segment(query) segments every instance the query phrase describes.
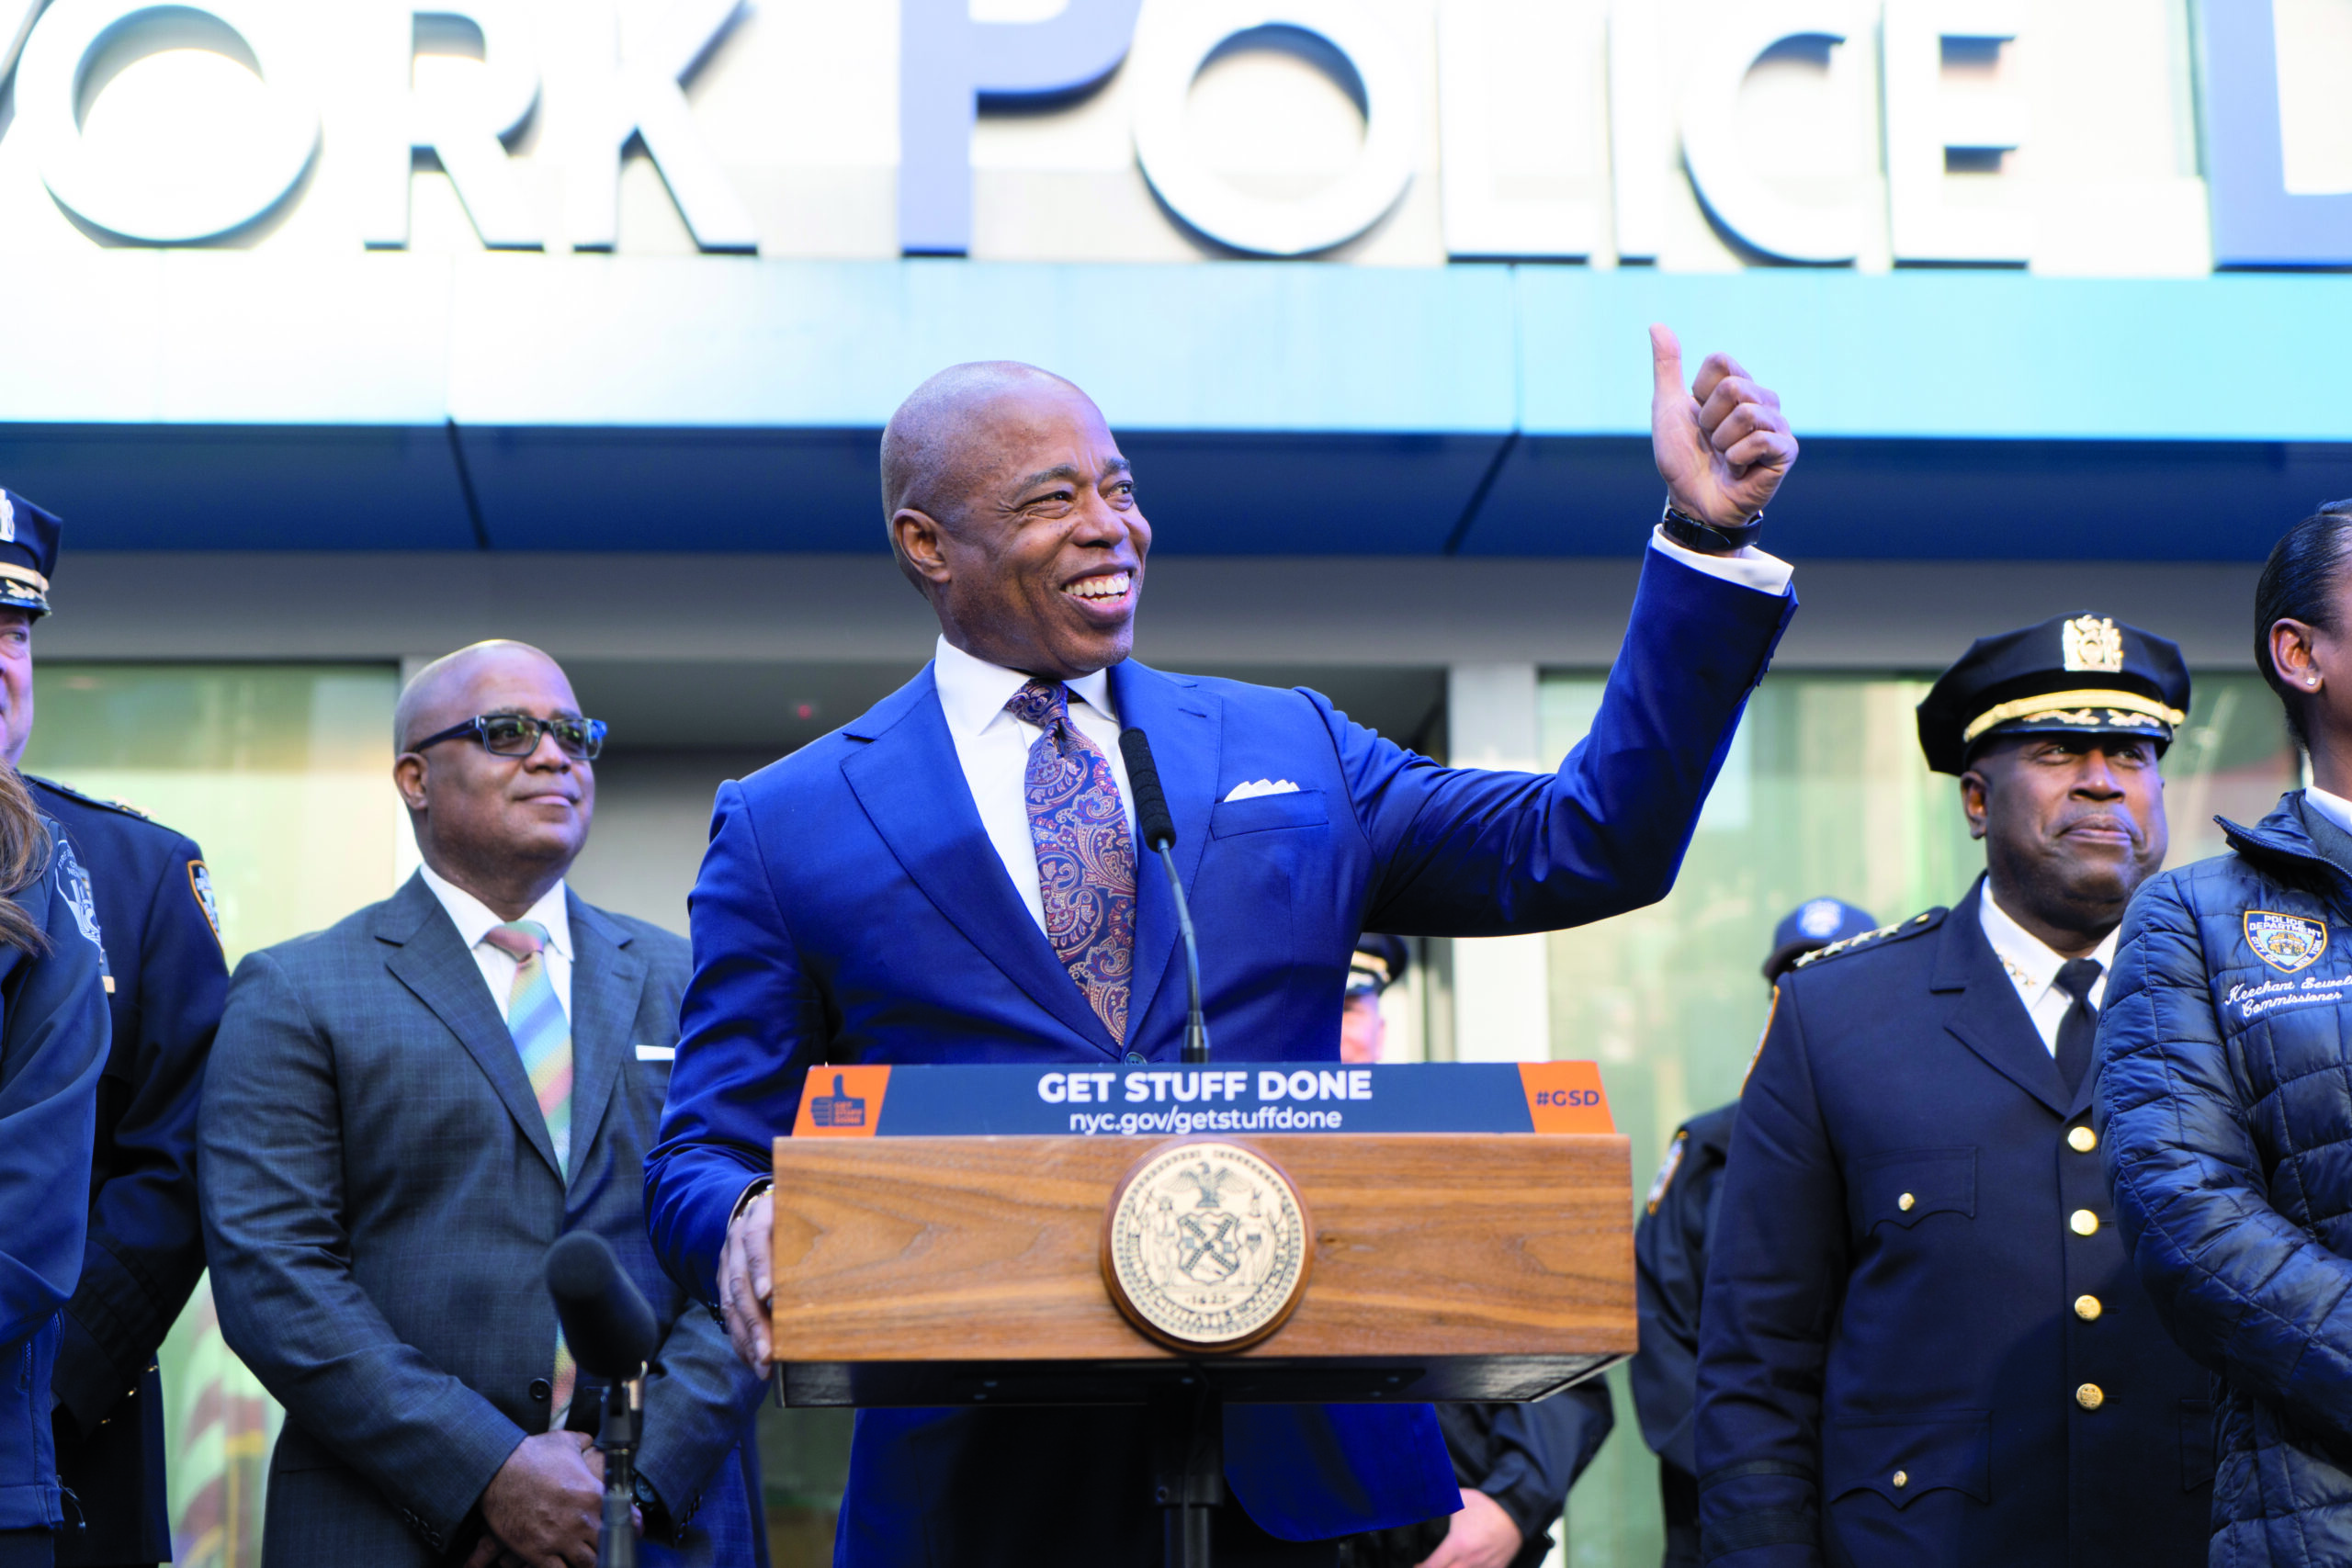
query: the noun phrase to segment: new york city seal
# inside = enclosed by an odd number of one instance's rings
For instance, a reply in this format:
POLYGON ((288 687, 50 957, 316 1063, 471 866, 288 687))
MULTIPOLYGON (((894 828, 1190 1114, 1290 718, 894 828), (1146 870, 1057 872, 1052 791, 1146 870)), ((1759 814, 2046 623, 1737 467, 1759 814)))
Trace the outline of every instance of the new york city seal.
POLYGON ((1302 1295, 1311 1260, 1307 1217, 1293 1183, 1270 1160, 1241 1145, 1202 1138, 1165 1145, 1138 1162, 1115 1190, 1106 1217, 1102 1255, 1102 1274, 1113 1299, 1139 1330, 1172 1348, 1236 1351, 1264 1339, 1281 1326, 1302 1295))

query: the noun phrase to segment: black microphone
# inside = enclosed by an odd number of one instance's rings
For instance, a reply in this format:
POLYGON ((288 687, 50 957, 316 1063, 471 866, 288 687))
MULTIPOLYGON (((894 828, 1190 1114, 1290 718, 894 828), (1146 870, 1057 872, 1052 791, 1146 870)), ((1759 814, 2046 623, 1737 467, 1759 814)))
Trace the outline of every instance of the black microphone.
POLYGON ((594 1234, 574 1231, 558 1240, 546 1256, 545 1273, 566 1343, 579 1368, 604 1381, 621 1382, 639 1376, 660 1345, 658 1323, 646 1298, 623 1270, 609 1246, 594 1234))
POLYGON ((1147 736, 1139 728, 1123 728, 1119 739, 1136 809, 1137 832, 1143 842, 1159 855, 1170 889, 1185 957, 1189 1012, 1182 1060, 1187 1064, 1204 1064, 1211 1058, 1202 1003, 1197 942, 1185 895, 1170 852, 1177 837, 1147 736))

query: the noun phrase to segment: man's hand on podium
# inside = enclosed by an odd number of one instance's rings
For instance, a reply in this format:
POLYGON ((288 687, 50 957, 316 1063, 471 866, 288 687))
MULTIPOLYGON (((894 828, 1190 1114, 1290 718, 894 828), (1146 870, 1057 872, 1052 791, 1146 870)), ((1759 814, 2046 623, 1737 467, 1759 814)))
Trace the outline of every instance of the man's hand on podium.
POLYGON ((1508 1513, 1485 1492, 1467 1488, 1462 1490, 1463 1508, 1452 1516, 1447 1536, 1419 1568, 1506 1568, 1523 1545, 1521 1533, 1508 1513))
POLYGON ((768 1375, 770 1351, 772 1196, 764 1190, 741 1209, 729 1224, 719 1269, 720 1303, 729 1339, 740 1359, 758 1376, 768 1375))

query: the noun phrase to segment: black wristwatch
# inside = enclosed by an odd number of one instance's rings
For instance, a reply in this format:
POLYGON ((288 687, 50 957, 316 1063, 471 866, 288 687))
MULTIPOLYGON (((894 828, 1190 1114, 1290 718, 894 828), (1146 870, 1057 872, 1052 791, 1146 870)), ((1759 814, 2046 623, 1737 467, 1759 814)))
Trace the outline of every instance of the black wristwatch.
POLYGON ((1729 528, 1709 524, 1679 512, 1669 500, 1665 508, 1660 526, 1668 539, 1685 547, 1706 553, 1730 553, 1754 543, 1761 535, 1764 514, 1759 512, 1745 523, 1729 528))

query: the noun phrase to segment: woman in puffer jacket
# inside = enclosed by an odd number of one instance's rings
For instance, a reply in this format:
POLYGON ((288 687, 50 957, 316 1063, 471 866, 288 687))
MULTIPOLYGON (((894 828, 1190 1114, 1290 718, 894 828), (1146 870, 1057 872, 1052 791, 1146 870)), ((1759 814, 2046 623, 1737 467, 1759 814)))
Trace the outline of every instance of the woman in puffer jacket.
POLYGON ((2101 1023, 2098 1119, 2119 1223, 2155 1307, 2181 1347, 2219 1375, 2211 1565, 2352 1565, 2352 501, 2299 523, 2274 549, 2257 584, 2256 657, 2311 758, 2312 787, 2290 793, 2255 827, 2223 823, 2231 853, 2161 874, 2143 886, 2126 918, 2101 1023))

